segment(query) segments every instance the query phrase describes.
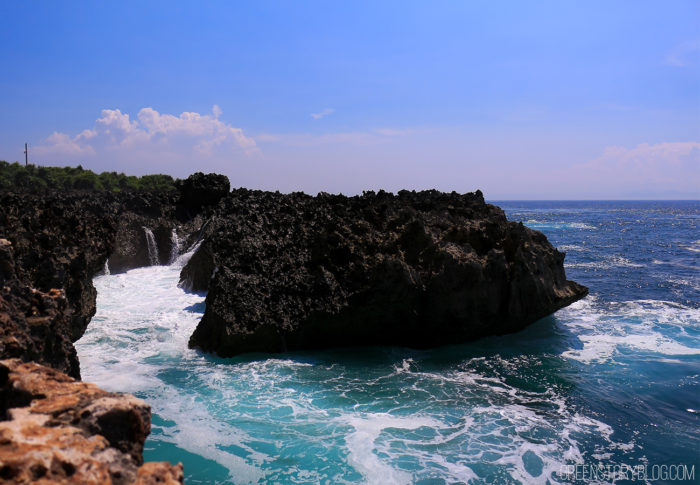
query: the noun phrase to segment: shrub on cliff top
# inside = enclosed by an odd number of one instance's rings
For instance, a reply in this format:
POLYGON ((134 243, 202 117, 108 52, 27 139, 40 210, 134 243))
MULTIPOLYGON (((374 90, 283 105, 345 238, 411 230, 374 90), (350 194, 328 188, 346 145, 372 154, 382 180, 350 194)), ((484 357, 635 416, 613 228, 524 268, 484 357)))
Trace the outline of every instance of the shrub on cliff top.
POLYGON ((123 173, 109 172, 96 173, 85 169, 80 165, 76 167, 60 167, 38 166, 32 164, 25 166, 16 162, 12 163, 0 160, 0 190, 26 190, 34 192, 41 192, 47 190, 66 190, 111 191, 138 190, 150 191, 175 190, 175 180, 169 175, 161 174, 147 175, 140 177, 128 176, 123 173))

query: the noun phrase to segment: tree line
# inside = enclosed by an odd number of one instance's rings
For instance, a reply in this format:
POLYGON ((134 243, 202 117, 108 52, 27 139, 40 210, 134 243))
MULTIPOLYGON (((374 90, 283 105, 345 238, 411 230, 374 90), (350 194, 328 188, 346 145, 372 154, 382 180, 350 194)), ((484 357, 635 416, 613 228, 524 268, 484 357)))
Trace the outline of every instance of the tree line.
POLYGON ((41 166, 30 164, 26 166, 17 162, 11 163, 4 161, 0 161, 0 190, 22 189, 38 192, 48 190, 118 191, 137 190, 153 191, 158 190, 169 190, 175 188, 175 179, 169 175, 159 174, 140 176, 128 176, 123 173, 111 172, 96 173, 85 169, 80 165, 76 167, 66 167, 41 166))

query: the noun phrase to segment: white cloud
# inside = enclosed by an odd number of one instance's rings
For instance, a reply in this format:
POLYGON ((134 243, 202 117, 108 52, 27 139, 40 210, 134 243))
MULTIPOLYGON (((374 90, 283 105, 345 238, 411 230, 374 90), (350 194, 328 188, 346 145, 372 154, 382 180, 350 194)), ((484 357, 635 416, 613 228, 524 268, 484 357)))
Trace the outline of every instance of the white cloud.
POLYGON ((700 142, 666 142, 652 145, 645 143, 640 144, 633 148, 614 146, 606 147, 602 155, 586 164, 590 168, 597 168, 602 169, 614 167, 629 170, 656 170, 688 165, 700 168, 700 142))
POLYGON ((320 119, 328 115, 332 114, 335 110, 331 108, 325 108, 320 112, 311 114, 311 117, 316 120, 320 119))
POLYGON ((117 109, 104 109, 92 128, 86 129, 74 136, 58 132, 53 133, 34 149, 34 154, 45 161, 74 163, 79 155, 81 162, 92 157, 97 161, 110 160, 117 164, 121 164, 127 169, 140 168, 139 173, 146 169, 161 170, 171 164, 184 163, 202 159, 202 156, 215 158, 221 163, 230 162, 239 157, 253 154, 259 151, 254 140, 244 134, 242 129, 234 127, 220 120, 222 109, 215 104, 211 113, 203 115, 195 112, 183 112, 178 116, 159 112, 149 106, 140 110, 135 119, 117 109))
MULTIPOLYGON (((90 130, 86 130, 72 139, 68 134, 54 132, 45 139, 45 144, 49 145, 54 153, 65 155, 71 155, 94 154, 94 150, 88 145, 80 142, 90 134, 90 130)), ((37 153, 41 154, 45 146, 41 146, 36 148, 37 153)))
POLYGON ((669 65, 679 67, 686 67, 690 65, 698 63, 700 56, 700 40, 695 40, 682 43, 674 47, 666 56, 666 63, 669 65))

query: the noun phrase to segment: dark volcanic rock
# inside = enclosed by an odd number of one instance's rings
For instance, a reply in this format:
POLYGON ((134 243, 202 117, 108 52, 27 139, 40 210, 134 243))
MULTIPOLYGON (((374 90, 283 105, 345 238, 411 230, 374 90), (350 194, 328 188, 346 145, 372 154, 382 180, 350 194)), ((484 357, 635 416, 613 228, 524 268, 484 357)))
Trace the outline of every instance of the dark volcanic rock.
POLYGON ((22 194, 2 193, 0 197, 0 205, 4 209, 0 215, 0 236, 3 240, 0 253, 0 357, 15 357, 48 365, 79 378, 79 366, 72 342, 81 337, 96 309, 96 291, 91 281, 93 276, 104 267, 104 263, 112 249, 115 229, 112 206, 104 201, 78 195, 56 194, 40 196, 22 194))
POLYGON ((40 194, 21 192, 0 192, 0 327, 0 358, 15 358, 42 363, 75 377, 80 378, 78 359, 72 343, 82 336, 96 309, 96 292, 91 279, 104 270, 108 257, 110 272, 121 272, 132 268, 154 264, 167 264, 183 250, 193 243, 209 211, 211 198, 203 202, 195 197, 199 190, 210 188, 216 194, 229 184, 224 176, 199 176, 184 182, 183 193, 175 191, 129 192, 114 193, 70 191, 66 192, 52 191, 40 194), (183 197, 191 202, 188 218, 177 218, 177 205, 183 197), (152 234, 155 251, 149 249, 147 233, 152 234))
POLYGON ((543 234, 507 220, 502 210, 484 202, 481 192, 463 195, 434 192, 367 193, 361 197, 270 193, 240 189, 224 199, 206 231, 207 237, 182 273, 181 285, 197 290, 208 289, 205 313, 189 344, 225 356, 254 351, 271 352, 340 346, 377 344, 427 347, 515 331, 587 295, 587 288, 566 280, 563 264, 564 255, 551 246, 543 234))
POLYGON ((50 191, 39 194, 20 191, 0 191, 0 359, 17 358, 0 363, 0 422, 0 455, 0 481, 10 483, 28 483, 32 481, 71 483, 183 483, 182 467, 161 463, 142 464, 143 443, 150 427, 150 410, 146 404, 132 397, 106 393, 89 384, 77 383, 65 375, 36 364, 20 364, 29 361, 45 365, 76 378, 81 377, 74 342, 82 336, 96 309, 96 292, 91 279, 104 269, 108 259, 114 272, 152 264, 166 264, 197 239, 208 210, 229 190, 227 177, 197 174, 180 185, 180 191, 123 192, 117 193, 70 191, 50 191))
POLYGON ((180 195, 177 204, 178 215, 182 219, 189 219, 202 210, 202 208, 215 205, 230 192, 230 183, 228 177, 218 174, 205 174, 198 172, 179 182, 177 186, 180 195))

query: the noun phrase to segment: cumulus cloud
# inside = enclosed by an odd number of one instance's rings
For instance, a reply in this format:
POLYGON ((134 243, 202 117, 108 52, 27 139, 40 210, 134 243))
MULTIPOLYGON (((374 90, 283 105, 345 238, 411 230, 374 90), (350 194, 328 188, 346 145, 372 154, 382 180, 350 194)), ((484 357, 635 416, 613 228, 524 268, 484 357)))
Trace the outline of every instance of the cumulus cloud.
POLYGON ((34 155, 49 161, 60 161, 70 163, 92 158, 102 160, 121 162, 129 169, 129 162, 142 169, 162 170, 170 164, 184 163, 207 157, 214 157, 219 160, 230 161, 240 155, 245 156, 256 153, 258 149, 254 140, 244 134, 242 129, 234 127, 220 120, 222 109, 215 104, 210 115, 193 112, 183 112, 178 116, 159 112, 149 106, 140 110, 135 119, 117 109, 104 109, 92 128, 85 130, 74 136, 65 133, 55 132, 46 138, 41 145, 34 148, 34 155))
POLYGON ((333 113, 334 109, 330 108, 326 108, 321 111, 317 113, 312 113, 311 116, 313 119, 317 120, 322 118, 333 113))
POLYGON ((679 67, 686 67, 693 64, 697 64, 700 59, 700 40, 695 40, 682 43, 674 47, 666 56, 666 63, 669 65, 679 67))
POLYGON ((45 153, 46 146, 50 146, 52 151, 57 154, 68 155, 95 154, 91 146, 81 142, 81 140, 87 139, 84 134, 86 131, 88 135, 92 134, 91 130, 87 130, 73 138, 66 134, 57 132, 54 132, 45 139, 45 145, 35 148, 39 154, 45 153))

